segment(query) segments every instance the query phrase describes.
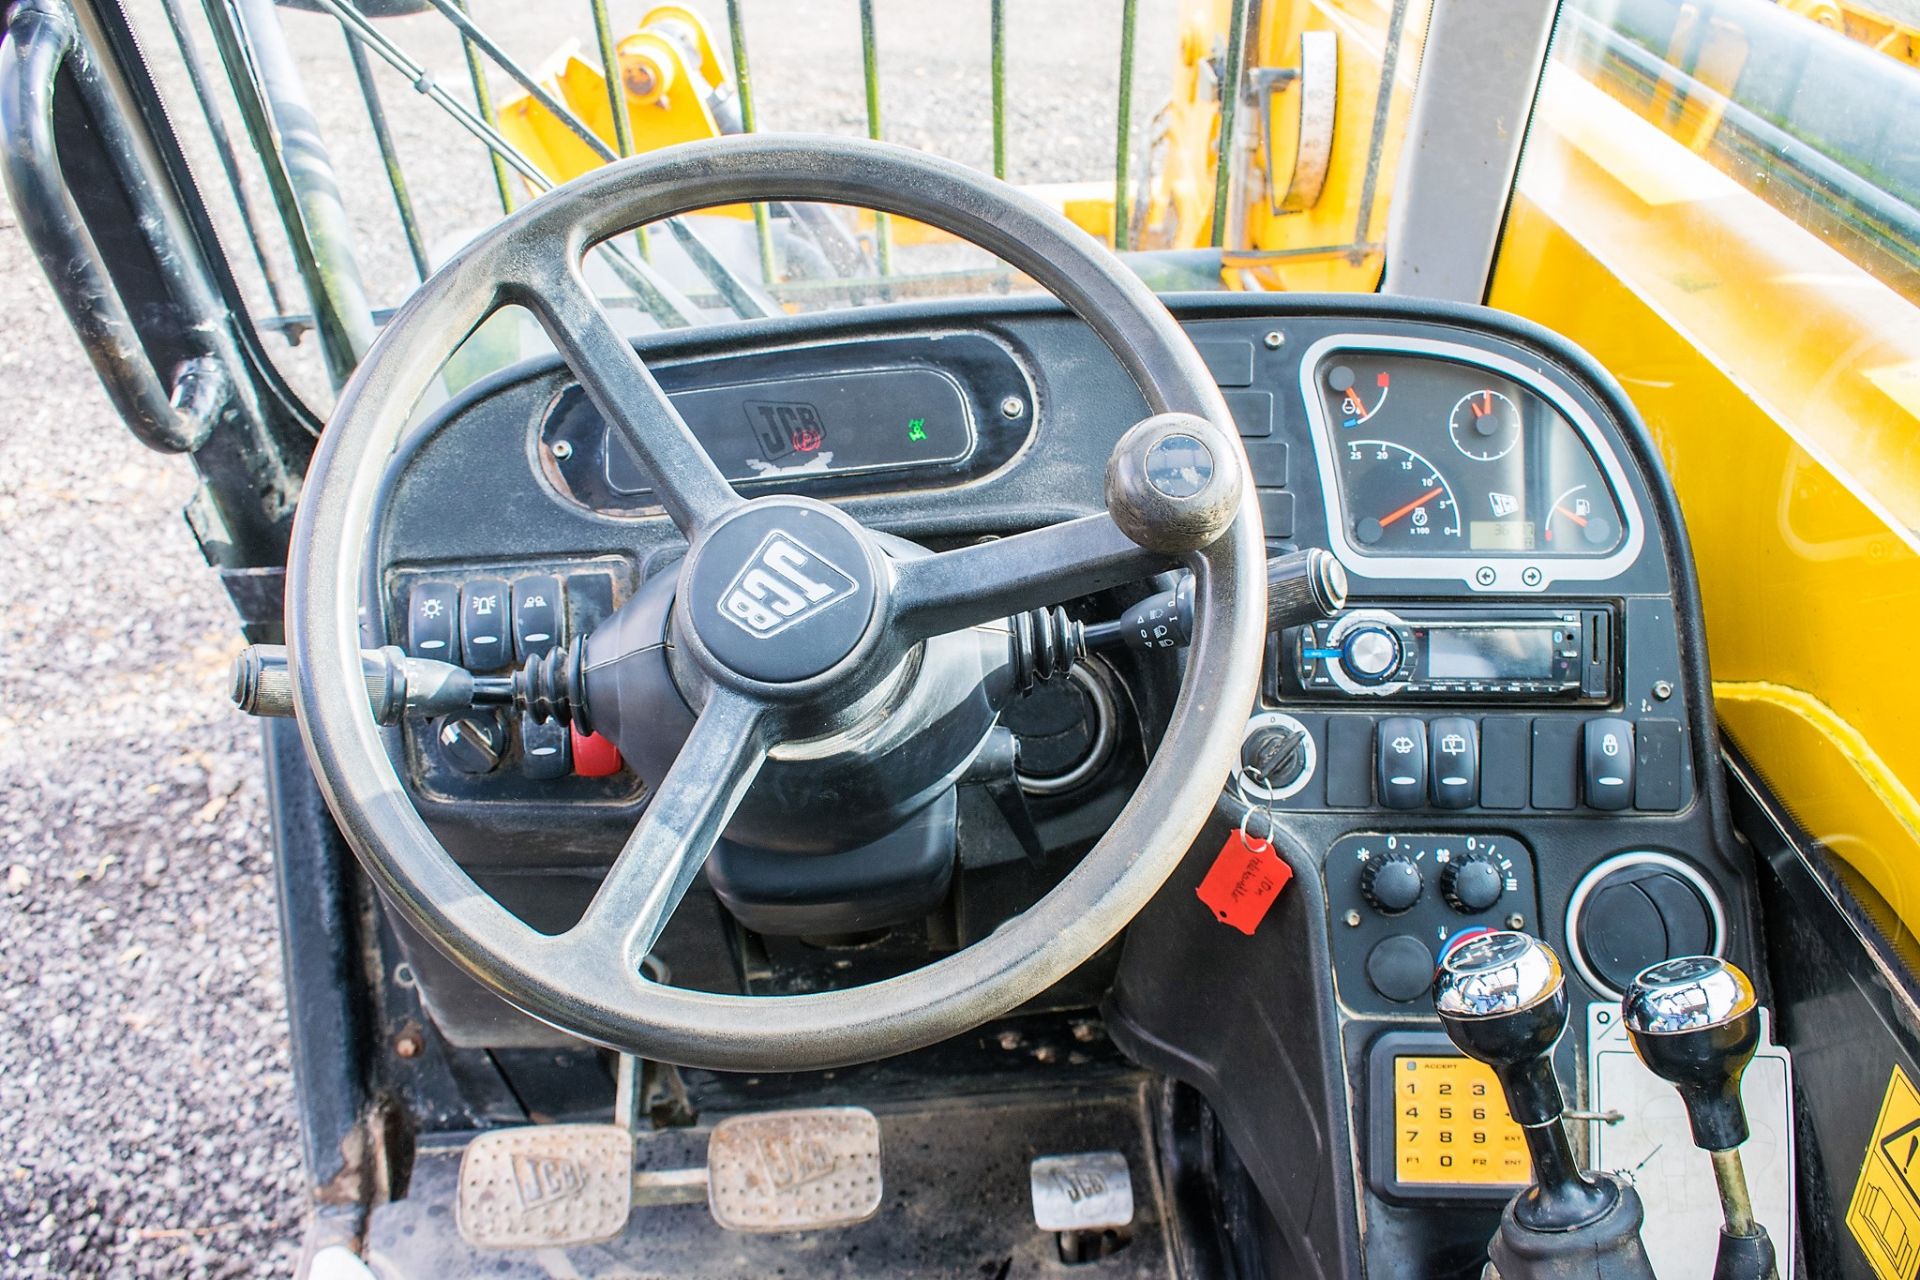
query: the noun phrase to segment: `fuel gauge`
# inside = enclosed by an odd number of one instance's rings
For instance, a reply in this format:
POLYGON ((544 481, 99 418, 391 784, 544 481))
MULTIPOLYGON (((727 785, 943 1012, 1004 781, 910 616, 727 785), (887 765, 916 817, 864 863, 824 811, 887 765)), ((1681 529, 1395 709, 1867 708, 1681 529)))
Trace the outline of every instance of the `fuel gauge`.
POLYGON ((1490 388, 1481 388, 1463 396, 1453 407, 1449 420, 1449 432, 1455 447, 1466 456, 1477 461, 1494 461, 1508 454, 1519 441, 1522 425, 1520 411, 1509 396, 1490 388))
POLYGON ((1592 499, 1589 485, 1582 484, 1571 487, 1556 497, 1548 517, 1545 538, 1551 548, 1564 553, 1577 553, 1581 543, 1590 548, 1610 549, 1616 541, 1618 528, 1614 518, 1611 502, 1597 502, 1592 499))

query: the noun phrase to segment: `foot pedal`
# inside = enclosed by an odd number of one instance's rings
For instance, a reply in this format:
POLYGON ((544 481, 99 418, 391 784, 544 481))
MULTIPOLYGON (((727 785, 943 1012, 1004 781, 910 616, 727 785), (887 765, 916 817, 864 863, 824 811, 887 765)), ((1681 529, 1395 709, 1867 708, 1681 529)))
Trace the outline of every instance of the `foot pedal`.
POLYGON ((481 1134, 467 1146, 460 1168, 456 1220, 461 1237, 473 1246, 487 1248, 560 1247, 598 1243, 619 1235, 625 1228, 632 1205, 634 1147, 631 1132, 618 1125, 567 1124, 520 1127, 481 1134))
POLYGON ((1070 1232, 1125 1228, 1134 1218, 1134 1200, 1128 1163, 1123 1153, 1115 1151, 1037 1157, 1030 1165, 1030 1189, 1036 1226, 1043 1231, 1070 1232))
POLYGON ((711 1135, 708 1157, 708 1198, 713 1218, 723 1229, 746 1232, 775 1232, 812 1230, 856 1224, 874 1216, 881 1204, 880 1133, 877 1117, 862 1107, 793 1110, 732 1117, 718 1124, 711 1135))

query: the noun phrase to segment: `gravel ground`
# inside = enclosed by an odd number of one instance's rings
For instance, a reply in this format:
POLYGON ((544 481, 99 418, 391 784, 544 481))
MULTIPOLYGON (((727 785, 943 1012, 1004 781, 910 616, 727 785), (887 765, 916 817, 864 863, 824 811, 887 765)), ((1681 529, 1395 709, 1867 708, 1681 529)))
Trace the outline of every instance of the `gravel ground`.
MULTIPOLYGON (((240 645, 230 611, 177 514, 192 490, 188 466, 143 450, 112 416, 6 205, 0 207, 0 377, 8 393, 0 450, 0 836, 0 975, 7 1017, 0 1021, 0 1276, 236 1276, 289 1274, 298 1249, 301 1181, 271 888, 271 851, 255 731, 225 705, 225 664, 240 645)), ((1109 176, 1118 5, 1010 5, 1011 176, 1018 181, 1109 176)), ((889 137, 983 166, 989 159, 986 0, 893 0, 879 7, 889 137)), ((856 133, 865 129, 854 2, 747 6, 762 126, 856 133)), ((336 32, 325 19, 293 13, 287 21, 324 134, 336 150, 371 292, 384 304, 403 297, 412 276, 336 32)), ((387 99, 429 241, 444 247, 494 215, 489 171, 469 142, 390 76, 387 99)), ((476 16, 518 54, 536 62, 566 23, 592 47, 583 6, 477 0, 476 16)), ((1172 1, 1143 4, 1136 121, 1165 93, 1172 1)), ((457 49, 436 17, 382 24, 451 86, 466 85, 457 49)), ((161 83, 177 93, 180 79, 148 0, 134 0, 161 83)), ((216 174, 189 98, 173 105, 200 174, 216 174)), ((285 360, 295 384, 323 399, 308 344, 285 360)), ((614 3, 615 29, 631 29, 642 5, 614 3)), ((697 5, 724 31, 718 3, 697 5)), ((248 281, 257 311, 265 291, 248 281)))

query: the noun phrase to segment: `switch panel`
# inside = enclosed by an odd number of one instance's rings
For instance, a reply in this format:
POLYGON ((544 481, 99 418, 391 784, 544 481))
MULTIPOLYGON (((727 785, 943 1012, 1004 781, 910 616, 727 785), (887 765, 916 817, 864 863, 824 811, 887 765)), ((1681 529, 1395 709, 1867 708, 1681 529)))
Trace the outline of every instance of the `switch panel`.
POLYGON ((1538 929, 1538 906, 1533 855, 1526 845, 1510 835, 1457 832, 1364 832, 1345 835, 1332 843, 1323 864, 1336 987, 1341 1004, 1358 1014, 1427 1014, 1432 1010, 1427 993, 1433 961, 1459 933, 1476 929, 1538 929), (1417 991, 1410 975, 1425 953, 1425 979, 1417 991))

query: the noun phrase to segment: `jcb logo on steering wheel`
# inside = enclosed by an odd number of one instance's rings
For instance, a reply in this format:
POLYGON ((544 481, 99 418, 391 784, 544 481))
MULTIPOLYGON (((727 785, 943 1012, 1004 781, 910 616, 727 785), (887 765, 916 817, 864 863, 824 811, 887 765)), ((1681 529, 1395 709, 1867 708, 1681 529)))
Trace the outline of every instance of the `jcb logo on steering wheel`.
POLYGON ((790 535, 776 530, 768 535, 719 598, 719 612, 757 638, 768 638, 856 593, 855 580, 790 535))

